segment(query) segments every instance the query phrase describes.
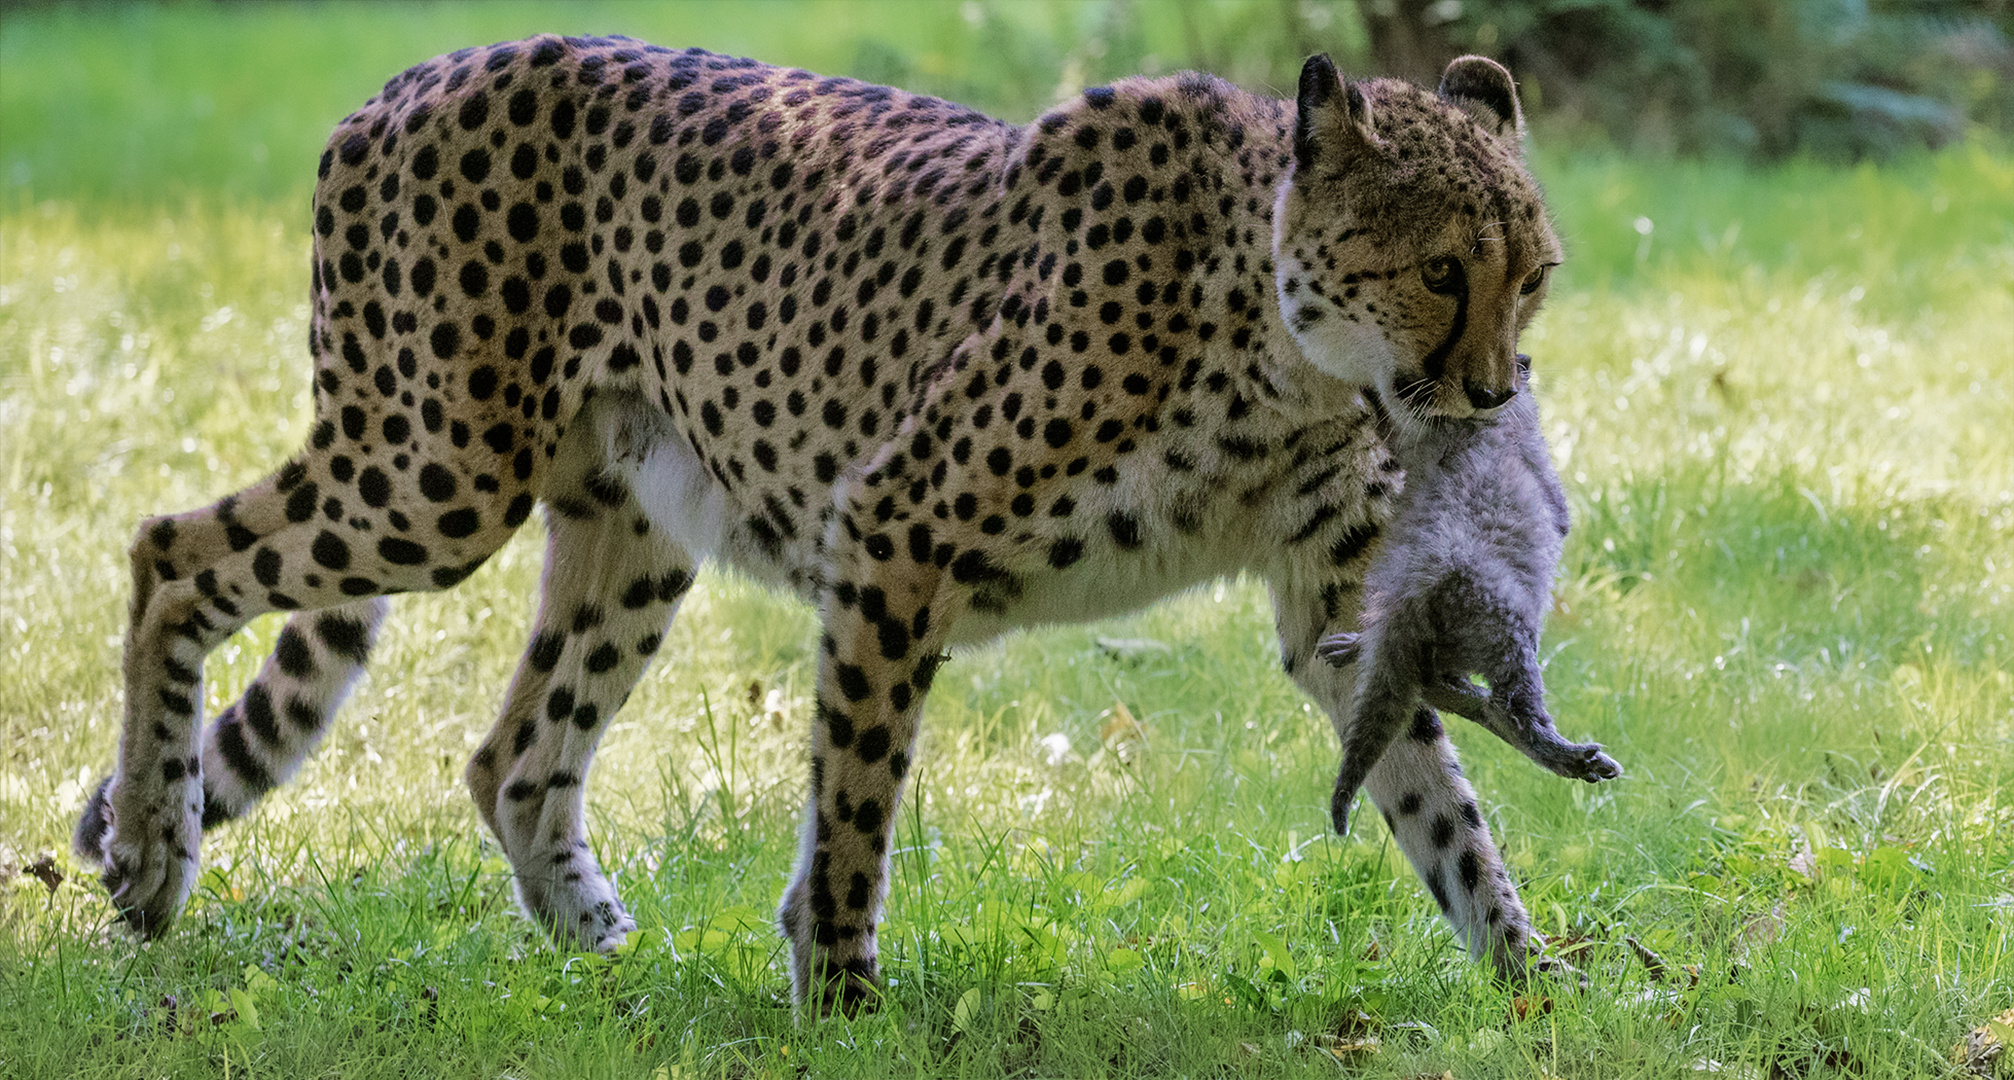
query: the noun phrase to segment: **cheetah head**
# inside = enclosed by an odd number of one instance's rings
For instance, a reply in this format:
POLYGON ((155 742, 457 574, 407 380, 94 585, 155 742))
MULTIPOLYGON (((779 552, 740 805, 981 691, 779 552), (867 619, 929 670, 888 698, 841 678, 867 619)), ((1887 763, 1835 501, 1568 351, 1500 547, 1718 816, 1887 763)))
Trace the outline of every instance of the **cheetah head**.
POLYGON ((1281 183, 1274 219, 1274 261, 1281 314, 1309 363, 1333 377, 1375 389, 1407 421, 1488 415, 1515 395, 1519 382, 1518 335, 1538 310, 1561 252, 1537 187, 1522 162, 1522 115, 1510 74, 1494 61, 1472 55, 1451 61, 1435 93, 1397 80, 1342 81, 1326 54, 1308 59, 1299 82, 1293 166, 1281 183))

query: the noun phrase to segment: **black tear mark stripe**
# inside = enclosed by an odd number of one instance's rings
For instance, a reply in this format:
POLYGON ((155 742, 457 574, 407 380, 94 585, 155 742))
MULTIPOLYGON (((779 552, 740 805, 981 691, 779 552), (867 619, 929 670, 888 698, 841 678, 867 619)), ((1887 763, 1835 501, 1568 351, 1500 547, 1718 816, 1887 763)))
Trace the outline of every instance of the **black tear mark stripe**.
POLYGON ((1422 361, 1423 374, 1429 382, 1439 380, 1444 373, 1447 358, 1464 335, 1470 294, 1465 272, 1456 261, 1454 295, 1457 305, 1447 336, 1422 361))

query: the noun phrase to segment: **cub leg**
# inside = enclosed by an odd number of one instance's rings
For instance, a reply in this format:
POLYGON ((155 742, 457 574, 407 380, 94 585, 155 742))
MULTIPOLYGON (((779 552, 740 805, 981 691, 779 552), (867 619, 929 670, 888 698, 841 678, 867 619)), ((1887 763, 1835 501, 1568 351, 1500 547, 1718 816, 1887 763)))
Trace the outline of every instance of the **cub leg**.
POLYGON ((1330 810, 1332 823, 1338 835, 1347 835, 1349 807, 1361 785, 1398 734, 1413 717, 1418 689, 1393 670, 1394 666, 1417 668, 1405 654, 1408 643, 1396 641, 1389 635, 1371 648, 1362 660, 1357 691, 1347 723, 1338 728, 1342 734, 1343 756, 1331 798, 1330 810))
MULTIPOLYGON (((1364 779, 1364 788, 1382 813, 1396 841, 1473 957, 1486 957, 1501 975, 1520 979, 1530 968, 1571 970, 1541 953, 1542 945, 1506 871, 1454 751, 1431 707, 1415 708, 1403 737, 1393 740, 1364 779)), ((1340 736, 1348 731, 1356 681, 1354 669, 1313 662, 1319 641, 1335 624, 1352 625, 1356 611, 1325 612, 1323 589, 1330 582, 1311 569, 1295 575, 1290 568, 1270 580, 1287 673, 1328 712, 1340 736)))
POLYGON ((1534 627, 1526 632, 1510 634, 1504 650, 1481 662, 1491 687, 1487 707, 1480 716, 1472 717, 1535 762, 1561 776, 1593 783, 1620 776, 1623 768, 1597 744, 1578 744, 1567 741, 1557 730, 1544 704, 1544 681, 1536 658, 1538 633, 1534 627))
MULTIPOLYGON (((951 587, 933 561, 927 525, 912 525, 907 550, 895 551, 884 534, 874 534, 836 562, 823 606, 824 632, 811 751, 811 782, 794 873, 778 912, 779 927, 791 944, 794 997, 799 1009, 817 1017, 837 1009, 849 1015, 878 995, 876 930, 889 872, 889 851, 902 784, 911 763, 920 708, 940 661, 946 629, 965 602, 963 592, 951 587)), ((962 581, 1005 576, 974 551, 953 562, 952 575, 962 581)))
MULTIPOLYGON (((1534 762, 1560 776, 1595 783, 1620 777, 1624 768, 1597 743, 1573 743, 1559 733, 1549 715, 1541 709, 1535 713, 1518 713, 1492 697, 1484 697, 1476 711, 1462 713, 1518 750, 1534 762)), ((1431 693, 1427 700, 1440 704, 1431 693)))
POLYGON ((469 764, 465 777, 475 803, 512 862, 517 894, 524 908, 561 943, 599 952, 614 949, 635 926, 588 846, 584 809, 584 786, 598 741, 660 646, 664 633, 693 580, 694 560, 642 511, 624 475, 607 469, 591 445, 592 426, 583 419, 563 446, 547 488, 549 537, 532 639, 512 681, 500 718, 469 764))
MULTIPOLYGON (((1435 709, 1463 716, 1501 738, 1535 762, 1559 775, 1594 782, 1622 776, 1623 768, 1597 744, 1573 744, 1560 735, 1541 707, 1535 718, 1521 719, 1510 707, 1492 698, 1462 675, 1449 675, 1426 680, 1419 689, 1423 700, 1435 709)), ((1317 645, 1317 655, 1337 667, 1356 663, 1363 652, 1363 633, 1341 632, 1323 637, 1317 645)), ((1542 688, 1526 690, 1520 697, 1524 700, 1542 700, 1542 688)), ((1502 676, 1506 686, 1519 676, 1502 676)))

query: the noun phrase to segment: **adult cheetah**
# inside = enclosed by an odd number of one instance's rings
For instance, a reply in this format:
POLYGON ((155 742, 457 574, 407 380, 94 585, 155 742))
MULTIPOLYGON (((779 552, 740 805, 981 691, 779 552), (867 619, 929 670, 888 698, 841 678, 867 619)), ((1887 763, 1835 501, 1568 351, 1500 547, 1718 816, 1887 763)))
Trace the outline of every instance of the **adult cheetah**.
MULTIPOLYGON (((338 126, 322 158, 314 203, 311 333, 316 419, 309 445, 265 480, 206 509, 147 520, 137 534, 119 762, 77 830, 126 924, 145 937, 168 927, 196 880, 200 831, 241 814, 299 767, 367 658, 391 593, 455 586, 545 503, 550 534, 538 615, 499 719, 465 774, 478 808, 511 859, 522 904, 561 941, 608 950, 634 927, 585 843, 582 789, 596 742, 658 647, 700 560, 713 556, 819 604, 823 619, 810 785, 795 876, 778 913, 801 1006, 848 1008, 876 992, 876 921, 887 885, 889 840, 923 699, 946 648, 1035 623, 1101 617, 1241 569, 1270 583, 1287 672, 1334 717, 1346 714, 1352 676, 1314 658, 1318 638, 1354 626, 1366 558, 1403 479, 1379 432, 1412 417, 1487 414, 1515 392, 1515 343, 1561 254, 1521 155, 1522 118, 1509 74, 1478 56, 1451 63, 1437 93, 1392 80, 1344 82, 1325 55, 1308 60, 1291 103, 1192 74, 1091 88, 1023 128, 904 91, 634 40, 545 37, 445 55, 403 73, 338 126), (270 658, 240 699, 202 726, 202 658, 253 616, 292 611, 270 658)), ((1366 785, 1470 952, 1518 974, 1538 953, 1531 927, 1434 713, 1424 708, 1366 785)))

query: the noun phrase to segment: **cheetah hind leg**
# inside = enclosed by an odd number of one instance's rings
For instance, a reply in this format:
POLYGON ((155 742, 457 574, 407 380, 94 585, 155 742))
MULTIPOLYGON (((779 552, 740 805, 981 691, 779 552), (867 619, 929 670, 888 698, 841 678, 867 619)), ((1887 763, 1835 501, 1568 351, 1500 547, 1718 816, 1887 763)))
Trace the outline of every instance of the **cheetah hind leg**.
POLYGON ((511 685, 500 719, 470 761, 466 776, 473 799, 512 862, 519 903, 564 946, 596 951, 614 950, 636 926, 588 846, 583 787, 599 740, 650 662, 693 579, 694 559, 646 510, 633 491, 641 480, 654 486, 665 478, 653 470, 697 464, 679 440, 656 440, 641 475, 621 449, 644 439, 629 422, 639 416, 619 396, 595 401, 572 425, 560 448, 546 492, 549 538, 532 638, 511 685))
MULTIPOLYGON (((247 813, 261 796, 289 780, 321 741, 330 720, 362 672, 390 603, 382 597, 316 612, 296 612, 280 633, 276 648, 238 700, 219 713, 205 729, 199 763, 202 797, 201 827, 204 832, 247 813)), ((112 778, 105 778, 87 803, 72 842, 77 855, 100 865, 105 861, 104 842, 112 820, 107 800, 112 778)), ((170 771, 191 771, 186 761, 164 766, 170 771)))
MULTIPOLYGON (((450 583, 439 573, 384 554, 384 545, 356 544, 356 533, 318 522, 314 514, 315 477, 328 475, 321 461, 307 458, 208 508, 145 522, 131 550, 134 592, 124 658, 125 706, 117 769, 80 824, 78 841, 102 859, 102 880, 122 920, 141 937, 155 937, 174 921, 195 882, 204 817, 209 808, 205 771, 221 765, 230 774, 216 787, 222 808, 241 811, 261 788, 284 778, 315 743, 301 723, 307 712, 325 713, 348 686, 371 631, 357 614, 370 599, 396 592, 443 588, 450 583), (312 611, 349 607, 332 623, 297 615, 274 658, 235 710, 220 716, 207 735, 202 727, 202 665, 209 652, 256 616, 272 610, 312 611)), ((505 528, 478 532, 453 545, 455 581, 473 569, 513 531, 505 528)))

